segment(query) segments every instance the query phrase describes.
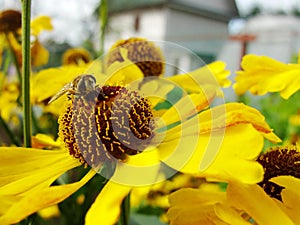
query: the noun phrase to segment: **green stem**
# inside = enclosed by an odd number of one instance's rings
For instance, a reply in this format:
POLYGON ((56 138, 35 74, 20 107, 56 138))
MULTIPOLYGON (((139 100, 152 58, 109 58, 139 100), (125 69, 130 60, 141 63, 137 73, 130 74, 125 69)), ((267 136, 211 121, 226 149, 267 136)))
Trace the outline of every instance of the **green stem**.
POLYGON ((31 117, 30 94, 30 63, 31 65, 30 58, 30 26, 31 4, 31 0, 22 0, 22 79, 23 77, 22 83, 22 87, 23 109, 23 114, 24 118, 23 122, 24 136, 24 146, 27 147, 31 147, 31 117))
POLYGON ((19 65, 17 57, 15 52, 13 48, 10 40, 7 34, 5 35, 9 48, 9 52, 15 66, 17 72, 18 78, 21 84, 22 80, 20 68, 20 65, 19 65))
POLYGON ((105 32, 107 24, 108 15, 108 11, 107 0, 101 0, 99 11, 100 17, 100 33, 101 31, 100 38, 100 47, 99 56, 101 56, 104 52, 104 46, 105 32))
POLYGON ((129 193, 123 201, 121 206, 121 210, 120 223, 122 225, 129 225, 129 221, 130 207, 130 195, 129 193))

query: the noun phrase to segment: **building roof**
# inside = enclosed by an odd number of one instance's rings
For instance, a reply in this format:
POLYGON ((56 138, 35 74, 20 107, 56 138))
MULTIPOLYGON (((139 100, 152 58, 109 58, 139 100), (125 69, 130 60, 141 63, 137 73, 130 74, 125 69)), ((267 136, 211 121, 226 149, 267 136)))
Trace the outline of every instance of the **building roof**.
POLYGON ((110 13, 116 13, 133 10, 160 7, 165 7, 187 12, 190 13, 197 14, 201 16, 211 18, 217 20, 228 22, 231 18, 239 17, 237 6, 234 0, 209 0, 211 1, 203 0, 109 0, 108 3, 108 8, 110 13))

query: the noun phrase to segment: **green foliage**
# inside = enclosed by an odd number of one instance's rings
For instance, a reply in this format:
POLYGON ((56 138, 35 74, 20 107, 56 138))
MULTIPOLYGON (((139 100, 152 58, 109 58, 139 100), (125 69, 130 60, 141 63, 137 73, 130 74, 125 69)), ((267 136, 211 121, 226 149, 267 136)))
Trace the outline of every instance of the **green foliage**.
POLYGON ((285 140, 289 138, 293 131, 293 126, 289 124, 289 119, 291 115, 295 114, 299 111, 300 107, 300 92, 297 92, 287 100, 283 99, 278 93, 273 93, 266 96, 260 100, 260 111, 266 118, 267 123, 273 128, 275 133, 283 140, 285 140))

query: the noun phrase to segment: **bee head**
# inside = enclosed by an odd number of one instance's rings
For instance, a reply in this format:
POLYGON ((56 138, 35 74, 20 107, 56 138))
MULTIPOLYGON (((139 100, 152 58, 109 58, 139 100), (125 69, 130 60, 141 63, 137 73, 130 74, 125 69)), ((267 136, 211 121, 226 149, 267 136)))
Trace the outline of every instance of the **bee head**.
POLYGON ((95 90, 96 84, 96 80, 94 76, 89 74, 87 75, 82 75, 78 81, 76 91, 80 94, 85 94, 95 90))

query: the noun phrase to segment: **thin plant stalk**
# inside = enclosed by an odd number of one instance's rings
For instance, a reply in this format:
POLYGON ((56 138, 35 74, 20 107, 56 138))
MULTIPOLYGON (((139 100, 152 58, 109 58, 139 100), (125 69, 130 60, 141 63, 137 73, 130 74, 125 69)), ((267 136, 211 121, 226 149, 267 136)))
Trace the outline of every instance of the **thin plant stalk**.
POLYGON ((19 81, 22 82, 21 75, 20 66, 18 62, 16 54, 13 49, 10 39, 9 40, 7 33, 5 36, 8 43, 9 49, 9 53, 12 59, 15 66, 19 81))
POLYGON ((100 22, 100 47, 99 56, 101 56, 104 52, 104 46, 105 32, 108 20, 108 11, 107 0, 101 0, 99 11, 100 17, 99 16, 100 22))
POLYGON ((24 147, 31 147, 31 116, 30 95, 30 74, 31 70, 30 66, 31 64, 30 59, 31 61, 30 48, 30 26, 31 4, 31 0, 22 0, 22 79, 22 88, 23 110, 23 114, 24 118, 23 120, 24 142, 24 147))

